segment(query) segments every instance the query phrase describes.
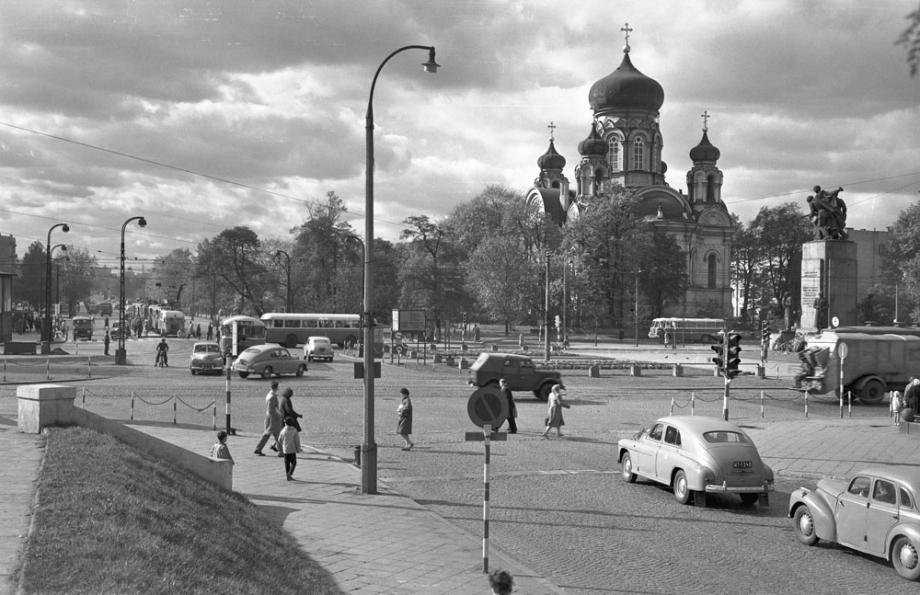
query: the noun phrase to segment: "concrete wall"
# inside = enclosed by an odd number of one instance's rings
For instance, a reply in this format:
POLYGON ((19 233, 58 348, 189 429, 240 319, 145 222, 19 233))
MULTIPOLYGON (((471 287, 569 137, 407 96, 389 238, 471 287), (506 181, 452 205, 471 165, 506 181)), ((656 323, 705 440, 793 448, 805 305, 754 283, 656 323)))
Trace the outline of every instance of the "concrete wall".
POLYGON ((114 437, 157 458, 180 467, 211 483, 228 490, 232 490, 233 461, 215 459, 200 455, 80 408, 74 407, 75 387, 51 384, 37 384, 17 386, 19 430, 28 433, 40 433, 44 427, 53 426, 79 425, 114 437))

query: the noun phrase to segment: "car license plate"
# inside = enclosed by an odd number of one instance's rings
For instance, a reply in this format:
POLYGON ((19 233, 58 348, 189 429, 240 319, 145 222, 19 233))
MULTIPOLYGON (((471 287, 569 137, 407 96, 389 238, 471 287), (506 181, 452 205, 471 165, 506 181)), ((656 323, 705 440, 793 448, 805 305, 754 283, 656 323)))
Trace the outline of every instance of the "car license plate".
POLYGON ((751 461, 734 461, 732 465, 733 469, 739 470, 750 469, 754 466, 751 461))

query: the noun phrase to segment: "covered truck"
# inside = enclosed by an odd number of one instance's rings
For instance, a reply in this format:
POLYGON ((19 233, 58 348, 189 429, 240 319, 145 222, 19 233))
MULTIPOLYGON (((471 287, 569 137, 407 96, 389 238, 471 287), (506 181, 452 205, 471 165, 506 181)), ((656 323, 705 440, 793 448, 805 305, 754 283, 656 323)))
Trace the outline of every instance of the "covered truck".
POLYGON ((843 392, 852 391, 853 397, 864 403, 874 404, 882 401, 886 392, 903 389, 911 376, 920 376, 920 329, 895 327, 862 327, 855 326, 827 329, 807 337, 807 347, 799 354, 803 364, 802 372, 796 378, 798 387, 815 394, 835 393, 841 384, 840 365, 841 344, 846 345, 843 361, 843 392))

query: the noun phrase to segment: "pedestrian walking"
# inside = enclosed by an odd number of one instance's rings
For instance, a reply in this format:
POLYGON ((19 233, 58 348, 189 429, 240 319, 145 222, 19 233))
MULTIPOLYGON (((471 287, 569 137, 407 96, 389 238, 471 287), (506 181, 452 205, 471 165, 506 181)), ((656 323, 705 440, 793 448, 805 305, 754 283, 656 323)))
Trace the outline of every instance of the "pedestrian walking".
POLYGON ((106 328, 103 335, 104 351, 104 355, 109 356, 110 342, 111 340, 109 331, 106 328))
POLYGON ((513 578, 511 574, 504 570, 496 569, 491 572, 488 577, 489 584, 493 595, 508 595, 512 593, 513 589, 513 578))
POLYGON ((506 400, 508 407, 508 415, 507 419, 508 425, 508 432, 512 434, 517 433, 516 419, 517 415, 516 405, 511 391, 508 384, 507 379, 503 378, 500 381, 500 390, 502 397, 506 400))
POLYGON ((285 426, 281 431, 279 435, 279 443, 284 459, 284 464, 287 481, 293 480, 292 476, 297 464, 297 453, 301 451, 301 446, 298 428, 296 418, 290 416, 285 418, 285 426))
POLYGON ((201 337, 201 326, 199 322, 196 326, 195 331, 195 335, 197 339, 200 339, 201 337))
POLYGON ((211 455, 212 458, 234 461, 226 444, 227 436, 228 436, 227 432, 222 430, 217 433, 217 442, 212 446, 211 455))
POLYGON ((561 428, 565 424, 562 411, 563 408, 568 408, 571 406, 564 402, 565 390, 561 384, 555 384, 552 389, 548 401, 548 413, 545 421, 546 427, 544 431, 541 435, 547 439, 551 428, 556 428, 558 437, 562 437, 561 428))
POLYGON ((301 431, 301 428, 298 419, 304 417, 294 410, 292 401, 293 391, 291 388, 285 388, 279 398, 279 408, 281 412, 282 418, 286 420, 289 417, 293 418, 295 427, 297 431, 301 431))
POLYGON ((265 398, 266 408, 264 430, 256 447, 254 453, 259 456, 264 456, 262 450, 268 441, 272 439, 271 449, 278 452, 278 456, 282 456, 277 447, 279 434, 284 425, 284 417, 281 412, 277 391, 279 384, 277 380, 272 380, 270 389, 265 398))
POLYGON ((891 391, 890 404, 890 415, 893 419, 893 425, 899 425, 901 417, 901 410, 903 407, 903 401, 901 393, 898 391, 891 391))
POLYGON ((214 332, 213 325, 210 321, 207 328, 207 341, 212 341, 214 335, 213 334, 214 332))
POLYGON ((409 451, 414 445, 410 438, 412 431, 413 409, 408 389, 403 387, 400 391, 402 396, 400 404, 397 409, 397 413, 398 419, 396 433, 404 439, 404 446, 401 450, 409 451))

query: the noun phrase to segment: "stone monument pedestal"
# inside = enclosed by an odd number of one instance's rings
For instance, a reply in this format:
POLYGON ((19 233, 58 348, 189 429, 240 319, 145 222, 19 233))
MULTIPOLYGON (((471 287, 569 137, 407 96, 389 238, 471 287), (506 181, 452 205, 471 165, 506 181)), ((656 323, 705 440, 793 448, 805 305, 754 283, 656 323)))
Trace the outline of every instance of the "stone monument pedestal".
POLYGON ((831 327, 830 321, 835 317, 839 319, 839 326, 851 326, 857 324, 857 245, 849 240, 816 240, 803 244, 802 259, 801 304, 800 328, 806 332, 815 331, 817 327, 826 328, 831 327), (816 326, 816 315, 815 300, 821 292, 829 305, 824 319, 816 326))

